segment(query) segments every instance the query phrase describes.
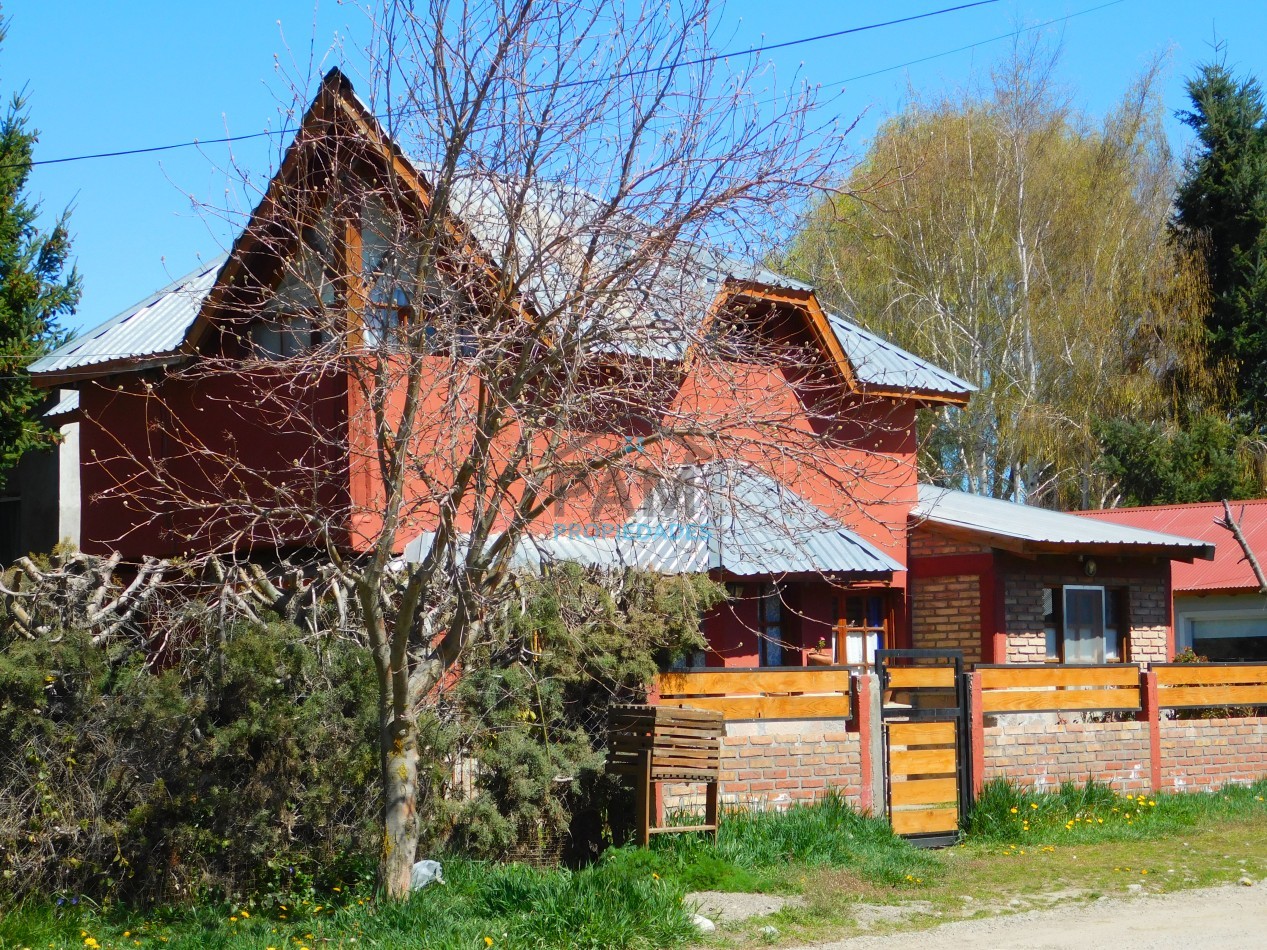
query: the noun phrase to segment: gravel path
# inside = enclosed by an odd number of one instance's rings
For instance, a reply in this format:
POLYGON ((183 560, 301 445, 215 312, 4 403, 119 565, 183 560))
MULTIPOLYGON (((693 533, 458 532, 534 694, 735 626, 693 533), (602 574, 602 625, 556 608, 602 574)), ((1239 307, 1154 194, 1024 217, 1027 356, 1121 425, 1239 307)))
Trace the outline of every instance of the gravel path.
POLYGON ((1159 895, 1105 899, 1086 904, 1067 904, 1057 908, 942 924, 930 930, 909 933, 858 937, 796 950, 1052 950, 1085 950, 1104 947, 1114 950, 1249 950, 1267 947, 1267 887, 1261 884, 1250 887, 1231 885, 1159 895))

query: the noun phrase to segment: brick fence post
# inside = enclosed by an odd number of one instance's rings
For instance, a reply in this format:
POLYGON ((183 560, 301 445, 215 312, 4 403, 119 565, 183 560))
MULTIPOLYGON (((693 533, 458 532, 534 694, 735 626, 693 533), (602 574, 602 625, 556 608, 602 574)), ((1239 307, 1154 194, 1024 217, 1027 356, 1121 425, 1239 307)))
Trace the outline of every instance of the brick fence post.
POLYGON ((1140 670, 1141 711, 1138 715, 1138 721, 1147 721, 1149 733, 1150 781, 1152 793, 1160 793, 1162 784, 1162 764, 1161 757, 1159 697, 1156 672, 1150 668, 1140 670))
POLYGON ((970 761, 972 781, 972 799, 975 800, 981 793, 984 783, 985 761, 984 734, 984 715, 982 703, 981 675, 979 671, 973 671, 965 675, 968 679, 968 695, 970 720, 969 730, 970 761))
POLYGON ((856 714, 859 742, 860 786, 859 801, 861 812, 871 814, 882 814, 884 810, 884 792, 885 768, 880 717, 880 690, 876 674, 863 671, 855 674, 856 714))

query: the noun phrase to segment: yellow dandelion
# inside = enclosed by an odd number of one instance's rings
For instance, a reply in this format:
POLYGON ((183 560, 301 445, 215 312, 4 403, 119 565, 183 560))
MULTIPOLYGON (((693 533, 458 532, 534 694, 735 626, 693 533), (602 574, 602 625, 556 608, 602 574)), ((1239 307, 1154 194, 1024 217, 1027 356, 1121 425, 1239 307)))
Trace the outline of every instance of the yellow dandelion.
POLYGON ((491 947, 494 943, 493 939, 489 936, 485 936, 483 939, 486 946, 491 947))
POLYGON ((1036 810, 1038 807, 1037 803, 1030 803, 1030 808, 1036 810))
POLYGON ((1014 814, 1018 813, 1018 809, 1017 807, 1013 807, 1010 809, 1010 813, 1014 814))
POLYGON ((250 917, 249 912, 245 910, 241 910, 239 913, 241 917, 245 919, 250 917))

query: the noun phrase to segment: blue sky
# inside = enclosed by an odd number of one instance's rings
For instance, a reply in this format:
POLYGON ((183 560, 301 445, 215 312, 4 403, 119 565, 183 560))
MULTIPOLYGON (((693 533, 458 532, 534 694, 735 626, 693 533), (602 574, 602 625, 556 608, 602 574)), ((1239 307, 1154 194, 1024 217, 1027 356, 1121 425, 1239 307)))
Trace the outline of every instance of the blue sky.
MULTIPOLYGON (((355 4, 305 0, 221 0, 215 4, 82 0, 8 0, 9 34, 0 56, 0 81, 6 97, 25 84, 40 137, 37 160, 279 129, 295 83, 308 83, 307 95, 326 68, 341 64, 356 81, 357 40, 365 34, 365 16, 355 4)), ((781 79, 799 69, 804 77, 837 92, 831 107, 847 119, 862 114, 852 147, 860 156, 879 120, 899 109, 910 88, 925 93, 961 85, 1007 51, 1009 41, 981 42, 1053 19, 1043 32, 1063 47, 1060 74, 1076 104, 1098 116, 1111 106, 1155 53, 1170 54, 1165 94, 1169 109, 1184 107, 1183 80, 1211 56, 1214 39, 1226 41, 1228 62, 1267 81, 1267 2, 1256 0, 998 0, 985 6, 770 53, 781 79)), ((233 236, 227 223, 197 211, 196 202, 224 206, 226 193, 241 194, 240 184, 225 175, 231 160, 260 180, 274 168, 285 138, 42 166, 34 170, 30 184, 50 215, 71 204, 75 253, 84 281, 84 298, 69 327, 92 326, 224 249, 233 236)), ((954 6, 959 0, 892 0, 884 4, 810 0, 734 0, 721 11, 726 48, 743 49, 954 6)), ((1188 144, 1183 128, 1173 120, 1168 128, 1177 150, 1188 144)))

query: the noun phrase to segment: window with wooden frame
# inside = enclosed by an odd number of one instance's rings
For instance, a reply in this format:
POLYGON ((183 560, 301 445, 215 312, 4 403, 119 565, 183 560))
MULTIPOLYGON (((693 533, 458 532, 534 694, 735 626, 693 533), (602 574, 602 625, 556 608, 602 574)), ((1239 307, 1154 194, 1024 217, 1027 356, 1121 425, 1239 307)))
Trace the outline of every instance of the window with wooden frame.
POLYGON ((1043 594, 1044 626, 1047 661, 1074 664, 1094 664, 1126 661, 1129 655, 1128 589, 1085 585, 1067 585, 1063 587, 1044 588, 1043 594))
POLYGON ((885 591, 858 591, 842 593, 838 600, 836 631, 836 641, 833 645, 834 662, 850 664, 872 664, 876 649, 888 648, 893 646, 890 594, 885 591))
POLYGON ((765 583, 760 586, 759 611, 759 666, 782 666, 784 662, 783 655, 783 605, 782 592, 777 584, 765 583))

